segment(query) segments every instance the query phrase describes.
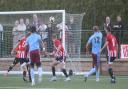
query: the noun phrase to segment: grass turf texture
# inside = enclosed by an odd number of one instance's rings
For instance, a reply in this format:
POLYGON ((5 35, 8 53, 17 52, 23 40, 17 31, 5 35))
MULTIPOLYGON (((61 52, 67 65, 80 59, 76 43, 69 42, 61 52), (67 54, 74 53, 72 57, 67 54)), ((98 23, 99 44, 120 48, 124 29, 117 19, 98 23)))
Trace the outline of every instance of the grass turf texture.
POLYGON ((111 85, 110 80, 108 76, 101 76, 100 81, 101 82, 96 82, 94 76, 88 78, 87 82, 85 84, 83 76, 73 76, 71 79, 73 80, 66 82, 64 80, 65 78, 61 76, 58 76, 58 80, 53 82, 51 82, 49 81, 51 77, 52 76, 48 76, 44 75, 42 79, 44 80, 40 83, 37 83, 36 81, 36 85, 32 87, 31 88, 31 83, 24 82, 22 79, 22 75, 10 75, 7 77, 2 76, 4 75, 0 75, 0 89, 127 89, 128 87, 128 77, 126 76, 117 76, 117 82, 116 84, 112 84, 111 85))

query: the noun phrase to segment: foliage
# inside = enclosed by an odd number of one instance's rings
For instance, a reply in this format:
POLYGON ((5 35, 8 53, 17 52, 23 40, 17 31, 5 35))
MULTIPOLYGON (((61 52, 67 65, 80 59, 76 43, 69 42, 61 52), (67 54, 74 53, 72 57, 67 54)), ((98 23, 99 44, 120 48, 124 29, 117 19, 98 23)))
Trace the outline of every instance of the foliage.
POLYGON ((67 12, 72 13, 81 13, 86 12, 86 14, 83 21, 83 26, 84 30, 86 28, 90 29, 91 26, 95 24, 102 25, 104 21, 105 16, 109 16, 111 17, 113 22, 114 22, 117 15, 121 15, 122 16, 125 23, 128 21, 128 7, 127 9, 128 4, 128 0, 0 0, 0 11, 9 11, 26 10, 43 10, 60 9, 65 9, 67 12))

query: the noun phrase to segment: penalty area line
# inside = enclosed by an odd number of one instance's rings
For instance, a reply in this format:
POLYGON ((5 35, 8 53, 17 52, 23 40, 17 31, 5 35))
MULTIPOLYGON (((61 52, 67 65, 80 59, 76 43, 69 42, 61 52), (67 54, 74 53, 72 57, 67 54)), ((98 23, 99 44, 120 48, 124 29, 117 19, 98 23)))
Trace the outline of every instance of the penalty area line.
MULTIPOLYGON (((36 87, 0 87, 0 89, 62 89, 62 88, 36 88, 36 87)), ((64 88, 63 89, 64 89, 64 88)))

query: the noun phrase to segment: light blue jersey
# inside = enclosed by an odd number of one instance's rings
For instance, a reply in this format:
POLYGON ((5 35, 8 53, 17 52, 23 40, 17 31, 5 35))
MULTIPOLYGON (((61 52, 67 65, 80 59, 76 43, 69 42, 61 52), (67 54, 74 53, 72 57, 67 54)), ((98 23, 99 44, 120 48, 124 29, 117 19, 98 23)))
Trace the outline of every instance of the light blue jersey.
POLYGON ((102 33, 100 32, 94 32, 94 34, 89 38, 88 43, 91 44, 92 44, 92 53, 96 54, 100 52, 101 47, 102 43, 102 33))
POLYGON ((34 51, 32 50, 40 49, 41 36, 36 33, 32 33, 27 39, 26 41, 26 45, 29 45, 29 51, 34 51))

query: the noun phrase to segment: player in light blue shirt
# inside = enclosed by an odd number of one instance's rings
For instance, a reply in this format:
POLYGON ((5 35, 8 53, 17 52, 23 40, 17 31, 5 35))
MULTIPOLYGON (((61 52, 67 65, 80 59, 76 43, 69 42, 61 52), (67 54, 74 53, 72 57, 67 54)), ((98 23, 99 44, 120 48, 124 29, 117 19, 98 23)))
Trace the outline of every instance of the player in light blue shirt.
POLYGON ((37 35, 36 28, 37 27, 33 26, 30 28, 31 34, 27 39, 26 42, 26 47, 28 47, 30 55, 31 65, 30 63, 31 68, 30 71, 32 82, 32 86, 36 85, 35 84, 34 71, 34 65, 35 63, 38 69, 38 76, 39 74, 38 81, 41 82, 42 80, 42 68, 40 58, 40 47, 42 43, 41 38, 41 37, 38 33, 37 35))
POLYGON ((99 27, 98 26, 94 26, 93 29, 94 32, 89 39, 86 45, 86 52, 88 52, 89 46, 90 44, 92 47, 92 56, 93 62, 92 60, 93 64, 93 67, 88 73, 84 75, 85 79, 85 81, 88 79, 86 78, 96 72, 96 81, 99 81, 99 72, 100 58, 100 51, 102 43, 102 34, 99 30, 99 27))
POLYGON ((27 39, 26 41, 26 45, 29 45, 29 52, 33 51, 34 50, 40 50, 41 38, 41 36, 40 35, 36 33, 32 33, 27 39))

